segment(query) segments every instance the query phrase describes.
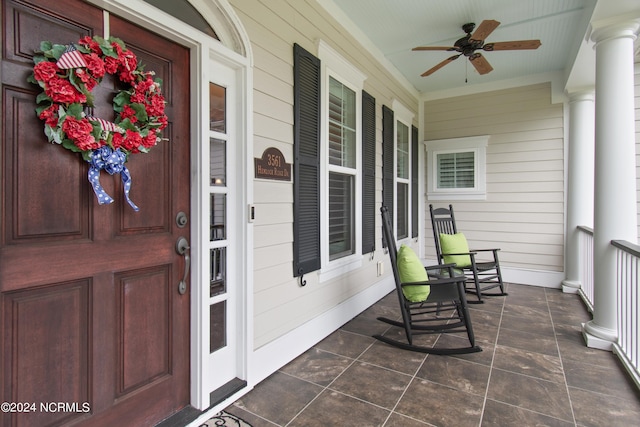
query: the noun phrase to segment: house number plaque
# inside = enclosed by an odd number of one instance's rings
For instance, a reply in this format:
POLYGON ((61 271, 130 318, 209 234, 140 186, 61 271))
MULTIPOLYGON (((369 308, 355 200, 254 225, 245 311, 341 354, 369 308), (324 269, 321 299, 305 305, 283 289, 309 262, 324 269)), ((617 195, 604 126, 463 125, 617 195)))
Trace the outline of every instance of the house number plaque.
POLYGON ((263 153, 261 158, 254 158, 255 170, 255 178, 288 181, 291 181, 291 163, 286 163, 284 156, 280 150, 274 147, 268 147, 263 153))

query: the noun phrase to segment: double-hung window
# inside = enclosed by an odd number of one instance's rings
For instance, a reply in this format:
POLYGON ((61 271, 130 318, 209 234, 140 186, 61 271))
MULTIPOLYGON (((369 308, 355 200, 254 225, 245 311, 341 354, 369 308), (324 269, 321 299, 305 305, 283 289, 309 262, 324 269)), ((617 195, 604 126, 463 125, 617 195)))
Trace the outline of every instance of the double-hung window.
POLYGON ((396 237, 399 241, 410 237, 411 221, 417 221, 417 218, 412 218, 411 212, 412 202, 411 180, 412 176, 412 161, 417 161, 417 159, 412 159, 412 140, 411 123, 413 119, 413 113, 402 104, 394 99, 393 106, 395 121, 395 191, 395 219, 396 237))
POLYGON ((356 179, 358 174, 356 154, 356 93, 330 75, 329 80, 328 109, 328 138, 327 142, 328 154, 328 218, 329 260, 335 260, 355 253, 356 238, 355 219, 356 179))
POLYGON ((409 191, 410 179, 409 127, 400 121, 396 121, 396 206, 397 217, 396 235, 398 240, 409 237, 409 201, 410 195, 409 191))
POLYGON ((321 178, 324 185, 321 189, 321 216, 322 268, 332 270, 332 265, 339 266, 345 265, 355 258, 361 259, 362 189, 361 130, 362 112, 361 106, 362 92, 365 76, 334 50, 321 41, 317 47, 322 66, 321 125, 321 178))

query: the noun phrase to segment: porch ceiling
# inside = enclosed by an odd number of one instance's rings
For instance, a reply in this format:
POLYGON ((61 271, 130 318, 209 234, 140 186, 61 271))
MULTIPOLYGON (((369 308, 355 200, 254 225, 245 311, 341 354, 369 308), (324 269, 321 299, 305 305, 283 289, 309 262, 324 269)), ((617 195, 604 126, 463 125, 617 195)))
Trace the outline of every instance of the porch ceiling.
POLYGON ((585 41, 590 21, 639 10, 637 0, 393 0, 317 0, 345 24, 376 54, 383 56, 390 67, 395 68, 406 81, 419 92, 424 94, 455 90, 459 93, 477 91, 479 85, 488 89, 510 82, 537 82, 555 72, 559 76, 564 86, 587 86, 594 78, 593 66, 594 62, 593 44, 585 41), (482 52, 495 70, 480 76, 463 56, 428 77, 420 77, 423 72, 455 53, 444 51, 411 51, 416 46, 452 46, 456 40, 464 35, 461 26, 469 21, 478 24, 486 19, 493 19, 502 23, 486 40, 492 42, 540 38, 542 45, 538 50, 482 52))

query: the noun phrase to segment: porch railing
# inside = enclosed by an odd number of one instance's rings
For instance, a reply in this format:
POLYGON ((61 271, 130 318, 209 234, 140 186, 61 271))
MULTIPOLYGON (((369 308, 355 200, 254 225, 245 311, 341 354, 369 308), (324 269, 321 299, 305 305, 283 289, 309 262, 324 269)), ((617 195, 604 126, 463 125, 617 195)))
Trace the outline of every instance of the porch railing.
POLYGON ((615 240, 611 242, 617 251, 617 309, 618 315, 617 322, 618 340, 613 344, 614 350, 636 383, 640 388, 640 320, 638 307, 640 303, 639 281, 640 267, 640 246, 624 241, 615 240))
MULTIPOLYGON (((616 258, 617 328, 618 338, 613 344, 613 351, 619 358, 636 384, 640 389, 640 314, 639 310, 640 302, 640 246, 625 241, 615 240, 611 242, 616 251, 616 258)), ((594 299, 594 266, 593 229, 583 226, 578 227, 580 246, 580 266, 579 271, 581 284, 581 288, 578 292, 588 309, 592 312, 597 303, 594 299)))
POLYGON ((593 312, 594 294, 594 280, 593 229, 585 226, 578 226, 580 245, 580 264, 579 271, 581 286, 578 292, 590 312, 593 312))

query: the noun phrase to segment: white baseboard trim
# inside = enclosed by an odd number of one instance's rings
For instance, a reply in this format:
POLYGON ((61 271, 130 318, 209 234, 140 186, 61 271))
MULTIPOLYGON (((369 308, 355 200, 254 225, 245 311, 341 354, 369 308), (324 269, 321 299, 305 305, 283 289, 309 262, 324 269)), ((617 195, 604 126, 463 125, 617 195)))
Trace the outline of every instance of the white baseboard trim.
POLYGON ((257 349, 251 357, 252 365, 249 370, 249 385, 252 387, 269 376, 339 328, 393 290, 395 285, 392 275, 387 277, 323 314, 309 321, 283 336, 257 349))
POLYGON ((504 282, 542 287, 555 288, 561 289, 563 281, 566 277, 564 272, 547 271, 512 268, 501 266, 501 270, 504 282))
MULTIPOLYGON (((503 281, 507 283, 511 283, 541 287, 556 288, 560 289, 562 286, 562 282, 566 279, 564 271, 562 272, 517 268, 501 265, 501 269, 503 281)), ((436 260, 427 259, 422 261, 426 265, 433 265, 438 264, 436 260)))

